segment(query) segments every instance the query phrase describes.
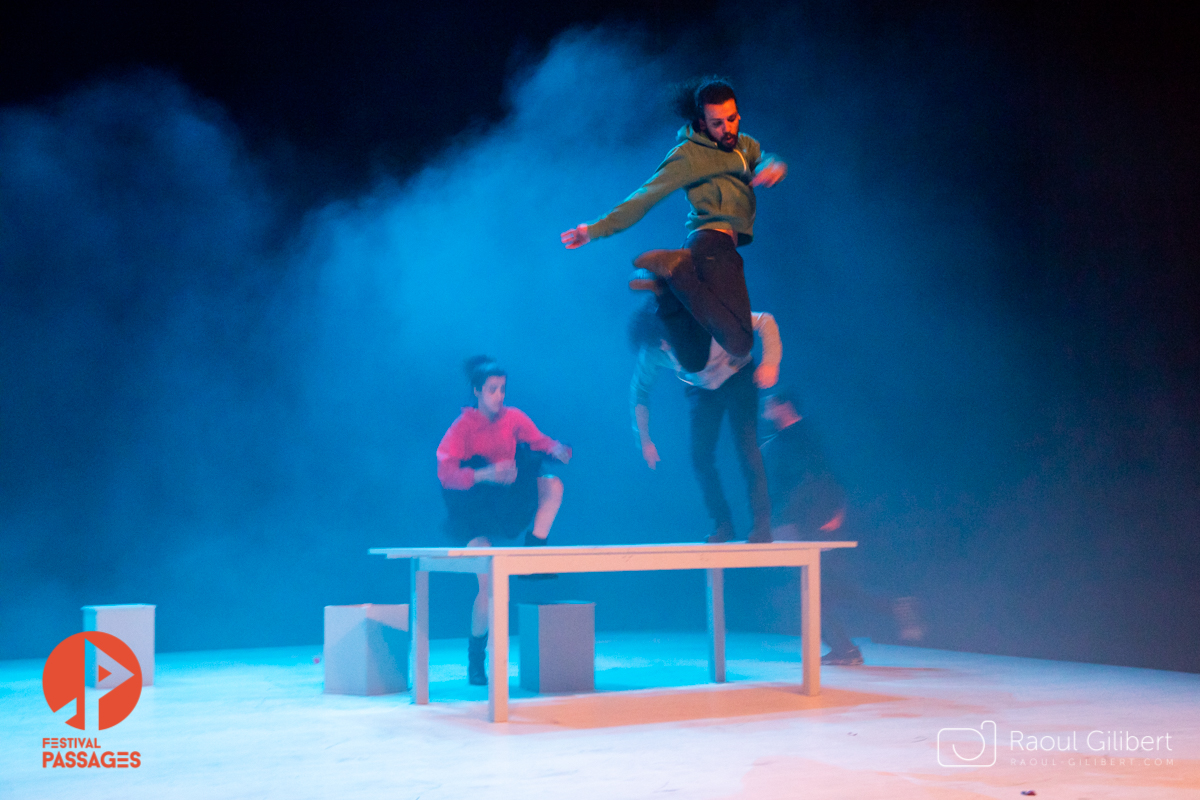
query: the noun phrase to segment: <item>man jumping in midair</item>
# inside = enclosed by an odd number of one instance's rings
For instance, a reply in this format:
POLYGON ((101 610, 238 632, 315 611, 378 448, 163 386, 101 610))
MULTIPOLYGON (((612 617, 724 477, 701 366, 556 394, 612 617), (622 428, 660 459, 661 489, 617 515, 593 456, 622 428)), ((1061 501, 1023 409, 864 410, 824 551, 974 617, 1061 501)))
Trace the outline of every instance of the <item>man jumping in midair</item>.
POLYGON ((692 208, 685 225, 690 232, 682 250, 651 250, 635 259, 634 265, 651 273, 645 281, 633 280, 630 287, 645 288, 655 279, 665 282, 671 291, 661 298, 659 314, 667 326, 672 345, 684 371, 700 372, 708 361, 710 336, 730 355, 744 359, 754 346, 753 324, 742 259, 736 248, 751 243, 755 213, 755 187, 775 185, 787 175, 787 164, 762 151, 758 141, 739 132, 740 118, 733 88, 723 79, 707 78, 682 88, 677 98, 678 110, 688 122, 677 132, 678 143, 647 182, 603 217, 561 233, 561 241, 571 250, 626 229, 638 222, 654 205, 679 188, 685 189, 692 208))

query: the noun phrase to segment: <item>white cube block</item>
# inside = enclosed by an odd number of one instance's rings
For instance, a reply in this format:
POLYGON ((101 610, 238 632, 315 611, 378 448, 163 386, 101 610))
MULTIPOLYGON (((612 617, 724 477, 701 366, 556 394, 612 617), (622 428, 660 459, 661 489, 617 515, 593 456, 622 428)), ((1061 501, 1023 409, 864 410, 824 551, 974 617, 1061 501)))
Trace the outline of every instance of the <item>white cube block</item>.
POLYGON ((581 692, 594 691, 595 603, 567 601, 547 604, 523 604, 519 605, 520 643, 520 684, 523 689, 539 692, 581 692))
MULTIPOLYGON (((97 631, 113 635, 123 641, 134 653, 141 669, 143 686, 154 685, 155 663, 155 605, 141 604, 114 605, 83 606, 83 631, 97 631)), ((88 687, 104 689, 114 688, 128 678, 128 672, 109 655, 98 648, 90 646, 85 648, 85 683, 88 687)))
POLYGON ((364 604, 347 606, 326 606, 324 610, 324 692, 329 693, 363 695, 377 695, 403 692, 408 689, 409 633, 409 606, 405 604, 364 604))

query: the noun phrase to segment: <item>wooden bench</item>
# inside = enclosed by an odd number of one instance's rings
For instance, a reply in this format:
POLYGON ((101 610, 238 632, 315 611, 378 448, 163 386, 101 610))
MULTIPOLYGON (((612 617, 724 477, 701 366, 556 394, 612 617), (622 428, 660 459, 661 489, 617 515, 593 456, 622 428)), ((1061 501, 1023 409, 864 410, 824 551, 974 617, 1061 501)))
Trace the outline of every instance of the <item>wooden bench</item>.
POLYGON ((777 542, 766 544, 682 544, 465 548, 371 548, 369 553, 393 559, 410 559, 413 698, 416 704, 428 704, 428 581, 430 572, 453 572, 491 575, 489 717, 495 723, 508 719, 509 576, 526 574, 680 570, 707 569, 707 598, 710 676, 714 682, 725 682, 725 630, 723 588, 724 568, 793 567, 801 568, 802 691, 809 696, 820 693, 820 552, 857 546, 857 542, 825 542, 777 542))

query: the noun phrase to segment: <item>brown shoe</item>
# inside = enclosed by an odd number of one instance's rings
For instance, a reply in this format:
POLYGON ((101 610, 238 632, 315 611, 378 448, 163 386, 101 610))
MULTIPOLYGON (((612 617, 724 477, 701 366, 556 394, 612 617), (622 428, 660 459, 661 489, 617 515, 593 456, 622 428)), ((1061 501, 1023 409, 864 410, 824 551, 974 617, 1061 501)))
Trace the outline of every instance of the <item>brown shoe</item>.
POLYGON ((690 251, 686 249, 659 249, 645 252, 633 260, 635 268, 647 270, 663 280, 669 280, 682 263, 691 261, 690 251))
POLYGON ((631 291, 648 291, 652 292, 657 296, 661 296, 666 289, 666 283, 658 278, 649 270, 638 269, 631 274, 628 284, 631 291))

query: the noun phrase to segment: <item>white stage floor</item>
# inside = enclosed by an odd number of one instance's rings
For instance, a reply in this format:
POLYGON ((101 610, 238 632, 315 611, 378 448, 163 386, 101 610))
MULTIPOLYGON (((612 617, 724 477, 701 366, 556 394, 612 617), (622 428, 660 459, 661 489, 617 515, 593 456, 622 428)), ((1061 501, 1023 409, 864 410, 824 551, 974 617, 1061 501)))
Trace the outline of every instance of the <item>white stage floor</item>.
MULTIPOLYGON (((632 798, 1019 798, 1029 789, 1041 798, 1200 798, 1200 675, 956 653, 863 643, 868 666, 822 668, 823 694, 815 698, 800 696, 799 639, 733 632, 728 642, 730 684, 708 685, 704 634, 601 634, 597 642, 597 694, 538 698, 518 688, 514 662, 511 721, 486 723, 486 690, 465 684, 465 640, 431 642, 431 706, 413 706, 407 694, 369 698, 323 695, 319 646, 159 655, 156 678, 128 719, 108 731, 82 733, 63 724, 71 709, 52 716, 41 694, 41 661, 0 662, 0 797, 9 798, 366 798, 573 800, 632 798), (43 737, 94 736, 101 750, 139 751, 139 769, 42 768, 43 737), (939 729, 981 729, 988 748, 973 767, 939 765, 939 729), (1113 733, 1126 745, 1131 734, 1155 749, 1116 749, 1113 733), (1034 737, 1059 751, 1020 750, 1034 737), (985 719, 996 722, 996 745, 985 719)), ((962 730, 942 733, 941 761, 963 764, 948 747, 967 757, 980 753, 980 735, 962 730)))

